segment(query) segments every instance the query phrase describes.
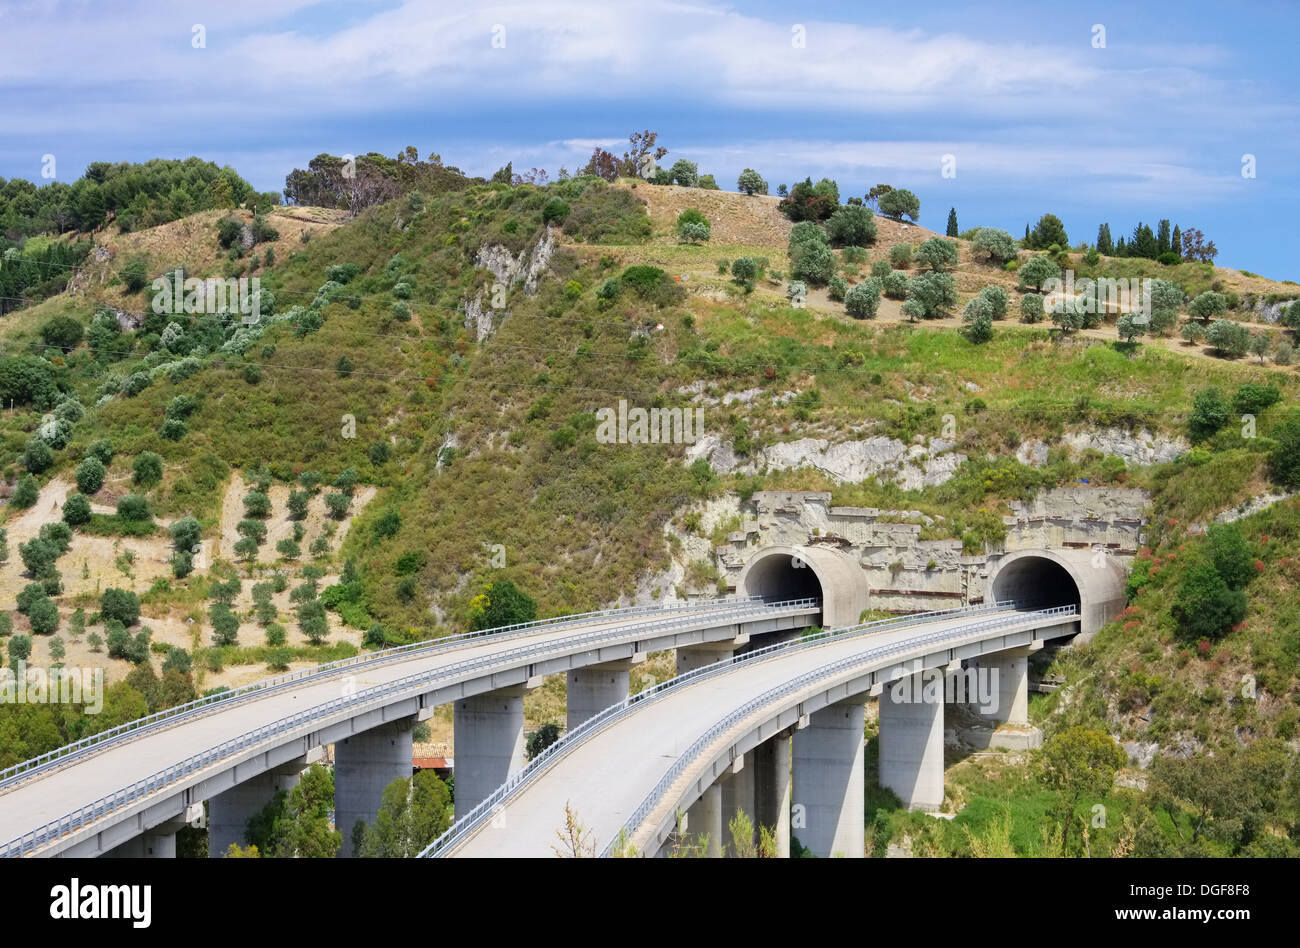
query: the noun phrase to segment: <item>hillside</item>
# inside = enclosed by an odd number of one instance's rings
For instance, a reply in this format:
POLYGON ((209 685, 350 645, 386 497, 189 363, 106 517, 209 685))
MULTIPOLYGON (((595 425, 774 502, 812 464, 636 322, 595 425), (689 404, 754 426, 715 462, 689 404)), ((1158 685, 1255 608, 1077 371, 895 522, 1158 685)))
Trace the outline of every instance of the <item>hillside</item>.
MULTIPOLYGON (((1272 459, 1300 391, 1295 368, 1148 336, 1124 348, 1111 324, 1069 333, 1004 318, 985 344, 958 334, 960 308, 986 285, 1002 286, 1019 314, 1017 273, 973 259, 969 241, 957 239, 956 307, 915 325, 886 297, 874 319, 853 319, 823 288, 810 288, 807 308, 791 308, 786 293, 790 224, 771 197, 582 177, 545 186, 478 184, 436 196, 414 192, 356 215, 311 208, 201 212, 151 229, 94 238, 95 246, 67 292, 7 316, 0 328, 5 406, 0 422, 9 558, 0 568, 0 597, 46 586, 68 663, 101 663, 158 705, 187 694, 369 649, 465 630, 493 582, 511 581, 549 615, 726 589, 715 551, 761 489, 828 490, 836 503, 925 520, 924 540, 954 539, 968 556, 1000 548, 1011 504, 1060 486, 1140 486, 1152 496, 1147 558, 1161 579, 1134 590, 1132 611, 1089 645, 1055 659, 1067 687, 1033 707, 1048 734, 1075 722, 1100 725, 1127 742, 1197 753, 1275 739, 1295 761, 1299 507, 1272 459), (1185 561, 1206 557, 1205 523, 1266 492, 1281 500, 1240 522, 1260 569, 1245 588, 1248 617, 1208 646, 1181 638, 1170 611, 1185 561), (272 298, 260 322, 152 312, 149 285, 130 291, 122 270, 138 259, 149 280, 179 266, 197 277, 258 276, 272 298), (704 436, 697 444, 600 444, 596 413, 619 402, 704 410, 704 436), (166 690, 147 691, 140 654, 94 652, 90 636, 110 637, 100 595, 111 586, 136 593, 151 644, 160 671, 179 671, 166 690), (1245 437, 1228 409, 1210 431, 1195 428, 1197 393, 1214 386, 1229 400, 1247 383, 1277 389, 1245 437), (27 567, 18 549, 63 515, 80 480, 92 511, 43 575, 27 567), (708 243, 679 243, 677 216, 694 207, 711 223, 708 243), (717 263, 766 256, 769 273, 747 288, 717 263), (1243 674, 1254 674, 1263 696, 1246 709, 1218 701, 1243 674), (15 502, 28 471, 39 496, 28 507, 15 502), (101 485, 84 476, 91 455, 106 460, 101 485), (240 224, 235 246, 220 245, 225 220, 240 224), (259 219, 275 233, 241 246, 259 219)), ((1192 297, 1215 286, 1237 297, 1229 317, 1283 338, 1247 300, 1300 296, 1289 287, 1218 267, 1072 255, 1080 274, 1168 277, 1192 297)), ((856 261, 835 249, 836 272, 856 286, 896 243, 920 244, 933 233, 877 216, 877 238, 856 261)), ((998 831, 996 777, 969 760, 955 791, 978 835, 998 831)), ((883 800, 877 841, 970 851, 965 836, 933 841, 923 819, 892 813, 883 800)), ((26 732, 0 749, 0 767, 128 713, 26 732)), ((554 717, 554 684, 529 698, 531 726, 554 717)), ((53 660, 54 635, 35 634, 32 661, 53 660)), ((1019 835, 1036 812, 1017 803, 1010 832, 1019 835)), ((12 613, 14 633, 34 631, 30 615, 12 613)))

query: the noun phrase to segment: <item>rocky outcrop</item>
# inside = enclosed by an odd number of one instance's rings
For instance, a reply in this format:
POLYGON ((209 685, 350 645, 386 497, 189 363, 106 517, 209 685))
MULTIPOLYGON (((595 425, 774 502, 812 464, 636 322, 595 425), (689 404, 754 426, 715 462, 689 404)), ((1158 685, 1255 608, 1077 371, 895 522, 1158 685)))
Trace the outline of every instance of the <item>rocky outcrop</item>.
MULTIPOLYGON (((522 252, 517 256, 500 244, 484 245, 475 257, 476 265, 491 272, 497 282, 509 290, 522 282, 525 295, 534 296, 555 252, 555 231, 547 226, 530 252, 522 252)), ((474 331, 477 342, 487 338, 509 314, 508 310, 485 305, 481 294, 473 299, 463 301, 465 328, 474 331)))
POLYGON ((916 444, 909 446, 895 439, 881 436, 859 440, 832 442, 826 439, 806 438, 773 444, 759 450, 751 457, 743 458, 735 453, 732 443, 716 435, 705 435, 685 451, 687 464, 704 457, 718 473, 755 473, 762 470, 793 470, 812 467, 839 482, 856 483, 885 474, 906 490, 945 483, 967 458, 962 454, 952 451, 953 443, 932 438, 927 445, 916 444))

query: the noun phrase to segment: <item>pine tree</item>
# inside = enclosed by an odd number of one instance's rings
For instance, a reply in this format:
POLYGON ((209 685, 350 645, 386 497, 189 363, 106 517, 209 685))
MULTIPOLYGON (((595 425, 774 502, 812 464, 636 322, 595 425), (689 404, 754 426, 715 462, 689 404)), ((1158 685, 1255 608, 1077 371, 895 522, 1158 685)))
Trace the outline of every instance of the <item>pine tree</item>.
POLYGON ((1120 257, 1128 256, 1128 252, 1126 246, 1124 237, 1121 236, 1115 246, 1115 256, 1120 257))
POLYGON ((957 237, 959 232, 955 208, 950 208, 950 212, 948 218, 946 232, 946 236, 951 237, 957 237))
POLYGON ((1171 250, 1171 242, 1170 221, 1166 219, 1159 220, 1157 236, 1157 255, 1163 254, 1171 250))
POLYGON ((1026 223, 1025 230, 1025 234, 1022 242, 1025 247, 1028 248, 1030 247, 1030 227, 1028 223, 1026 223))
POLYGON ((1097 241, 1097 249, 1099 253, 1106 255, 1114 255, 1115 251, 1115 246, 1111 236, 1110 228, 1108 223, 1100 224, 1097 241))

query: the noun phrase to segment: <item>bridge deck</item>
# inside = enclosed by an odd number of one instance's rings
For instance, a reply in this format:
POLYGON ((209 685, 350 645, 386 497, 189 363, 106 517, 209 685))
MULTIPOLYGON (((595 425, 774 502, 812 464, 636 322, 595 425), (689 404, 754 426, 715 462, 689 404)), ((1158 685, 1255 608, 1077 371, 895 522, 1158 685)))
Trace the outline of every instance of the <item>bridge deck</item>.
MULTIPOLYGON (((959 628, 1015 615, 1012 609, 973 617, 969 615, 860 636, 827 639, 824 643, 736 666, 701 681, 665 692, 661 698, 635 706, 613 723, 582 740, 539 775, 506 799, 502 810, 444 851, 444 855, 478 857, 553 857, 557 830, 564 826, 566 803, 572 808, 600 850, 611 841, 677 759, 721 718, 767 691, 836 661, 860 655, 879 646, 905 643, 928 633, 959 628)), ((940 646, 924 645, 901 655, 865 660, 851 671, 837 671, 810 688, 813 694, 877 668, 891 668, 903 661, 933 653, 940 646)), ((966 636, 956 635, 940 647, 954 648, 991 637, 993 632, 978 631, 966 636)), ((1050 624, 1040 618, 998 629, 996 635, 1050 624)), ((776 711, 776 705, 792 707, 807 690, 779 700, 757 716, 776 711)), ((673 787, 691 783, 690 768, 673 787)), ((706 752, 697 763, 701 769, 713 762, 706 752)), ((674 800, 665 800, 671 816, 674 800)))
MULTIPOLYGON (((333 675, 317 681, 307 680, 300 686, 216 708, 199 717, 160 730, 144 732, 0 790, 0 842, 10 841, 85 807, 126 786, 150 776, 210 748, 342 696, 347 676, 333 675)), ((644 614, 541 629, 533 634, 467 639, 462 646, 426 654, 417 653, 391 662, 354 668, 349 688, 358 694, 424 672, 436 674, 439 669, 473 660, 485 659, 523 647, 539 647, 541 651, 527 660, 531 664, 551 657, 594 652, 607 645, 641 639, 637 632, 651 622, 680 622, 683 630, 732 625, 747 619, 731 616, 723 619, 716 609, 644 614)), ((783 613, 753 602, 752 618, 756 620, 783 613)), ((466 672, 449 670, 447 682, 484 676, 485 671, 466 672)), ((524 662, 503 655, 500 667, 518 667, 524 662)), ((428 692, 442 681, 414 690, 428 692)), ((112 818, 99 821, 111 826, 112 818)))

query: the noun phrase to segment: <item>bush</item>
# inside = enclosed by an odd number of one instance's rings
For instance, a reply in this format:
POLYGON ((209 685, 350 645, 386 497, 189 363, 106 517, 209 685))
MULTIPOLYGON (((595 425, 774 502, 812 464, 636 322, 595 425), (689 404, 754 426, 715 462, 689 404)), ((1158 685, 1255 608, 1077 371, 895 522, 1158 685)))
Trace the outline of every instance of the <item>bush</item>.
POLYGON ((124 626, 132 626, 138 622, 140 614, 140 601, 134 592, 113 587, 109 587, 101 596, 100 609, 102 615, 105 620, 117 620, 124 626))
POLYGON ((880 293, 879 284, 874 278, 852 287, 847 293, 844 300, 847 312, 856 319, 870 319, 876 316, 878 309, 880 293))
POLYGON ((218 224, 218 243, 224 249, 229 249, 237 241, 241 239, 243 230, 242 223, 232 218, 224 218, 218 224))
POLYGON ((124 521, 137 523, 151 521, 152 515, 147 501, 143 496, 136 494, 128 494, 121 497, 117 502, 116 511, 118 518, 124 521))
POLYGON ((253 490, 244 495, 243 502, 245 516, 252 518, 265 519, 269 517, 271 512, 271 504, 268 495, 258 490, 253 490))
POLYGON ((42 325, 40 332, 41 338, 45 345, 61 349, 66 352, 75 348, 82 340, 84 333, 83 325, 77 320, 67 316, 55 316, 42 325))
POLYGON ((758 266, 754 259, 748 256, 742 256, 734 261, 731 266, 732 276, 738 281, 745 283, 753 283, 758 277, 758 266))
POLYGON ((529 622, 536 618, 536 602, 507 580, 501 580, 492 584, 485 593, 475 597, 470 604, 470 627, 474 631, 529 622))
POLYGON ((163 422, 159 429, 160 436, 167 440, 178 441, 187 433, 187 425, 178 419, 168 419, 163 422))
POLYGON ((908 267, 913 259, 913 246, 909 243, 900 243, 892 246, 889 251, 889 260, 892 267, 899 269, 904 269, 908 267))
POLYGON ((669 178, 675 184, 686 187, 697 187, 699 176, 697 163, 682 159, 677 159, 668 171, 669 178))
POLYGON ((679 225, 678 230, 679 238, 686 242, 706 242, 710 240, 711 230, 708 222, 688 222, 679 225))
POLYGON ((1213 565, 1206 563, 1193 566, 1187 570, 1178 588, 1170 611, 1177 621, 1179 635, 1189 641, 1218 639, 1234 625, 1242 621, 1246 615, 1247 601, 1244 592, 1232 589, 1213 565))
POLYGON ((1293 413, 1270 433, 1275 445, 1269 455, 1269 466, 1270 476, 1281 486, 1291 489, 1300 489, 1300 414, 1293 413))
POLYGON ((909 190, 903 189, 893 189, 878 198, 877 204, 883 214, 900 219, 905 216, 911 218, 914 222, 919 217, 920 205, 919 198, 909 190))
POLYGON ((63 505, 62 514, 63 521, 69 525, 76 526, 88 523, 91 517, 91 510, 89 500, 85 495, 78 493, 73 493, 68 495, 63 505))
POLYGON ((1198 295, 1188 306, 1188 312, 1192 316, 1203 321, 1207 321, 1216 316, 1220 316, 1227 311, 1227 298, 1222 294, 1211 291, 1205 291, 1198 295))
POLYGON ((841 246, 865 246, 874 242, 877 235, 877 228, 872 210, 864 205, 846 205, 837 209, 829 218, 826 226, 832 243, 841 246))
POLYGON ((542 218, 544 223, 548 225, 561 225, 567 219, 571 211, 570 206, 564 201, 556 197, 552 197, 544 204, 542 210, 542 218))
POLYGON ((1044 317, 1044 304, 1043 297, 1036 293, 1027 293, 1022 296, 1020 305, 1021 311, 1021 317, 1024 322, 1032 324, 1042 321, 1044 317))
POLYGON ((114 448, 111 442, 107 439, 100 438, 94 441, 88 446, 86 452, 87 456, 95 456, 105 465, 109 465, 114 453, 114 448))
POLYGON ((817 286, 826 285, 835 273, 836 265, 835 255, 823 237, 823 241, 805 240, 796 244, 792 242, 790 249, 791 269, 791 277, 817 286))
POLYGON ((921 243, 916 252, 916 259, 923 265, 936 272, 942 272, 956 266, 958 259, 957 244, 953 241, 945 238, 935 237, 921 243))
POLYGON ((153 452, 143 451, 133 459, 133 483, 140 486, 150 486, 157 483, 161 480, 163 471, 161 456, 153 452))
POLYGON ((768 194, 768 182, 763 179, 759 173, 747 167, 738 177, 737 186, 738 191, 748 195, 759 194, 764 195, 768 194))
POLYGON ((1170 251, 1163 252, 1156 258, 1158 263, 1167 266, 1173 266, 1178 264, 1182 261, 1179 255, 1170 251))
POLYGON ((30 473, 20 478, 10 500, 10 506, 15 509, 28 509, 36 503, 39 495, 39 487, 36 480, 30 473))
POLYGON ((1188 420, 1189 433, 1192 441, 1197 444, 1211 437, 1227 424, 1230 417, 1230 407, 1227 401, 1217 388, 1212 387, 1198 391, 1194 397, 1192 411, 1188 420))
POLYGON ((1196 344, 1200 343, 1205 337, 1205 329, 1201 324, 1194 322, 1189 322, 1182 327, 1181 334, 1184 339, 1189 343, 1196 344))
POLYGON ((39 438, 32 438, 26 443, 23 454, 23 465, 31 474, 41 474, 53 464, 53 452, 50 446, 43 440, 39 438))
POLYGON ((990 285, 981 289, 977 298, 984 300, 989 306, 989 315, 991 320, 1000 320, 1005 318, 1009 301, 1009 296, 1005 289, 1000 286, 990 285))
POLYGON ((1233 397, 1233 409, 1236 414, 1257 414, 1276 403, 1282 399, 1282 393, 1276 386, 1253 382, 1245 382, 1238 388, 1233 397))
POLYGON ((908 279, 904 273, 892 270, 882 278, 882 289, 884 296, 893 299, 904 299, 907 293, 908 279))
POLYGON ((848 285, 844 278, 838 275, 834 275, 830 280, 828 284, 828 294, 831 299, 835 301, 843 301, 848 289, 848 285))
POLYGON ((999 265, 1017 257, 1017 247, 1015 239, 1007 232, 1001 229, 984 227, 976 229, 971 236, 971 252, 974 259, 988 260, 999 265))
POLYGON ((1230 589, 1243 589, 1256 574, 1254 565, 1255 555, 1236 524, 1214 524, 1209 527, 1207 535, 1211 561, 1218 572, 1230 589))
POLYGON ((362 268, 356 264, 352 263, 344 263, 331 266, 327 269, 326 276, 327 281, 334 282, 345 285, 362 272, 362 268))
POLYGON ((908 304, 914 303, 921 308, 919 314, 924 318, 937 318, 954 307, 957 302, 956 282, 952 274, 932 271, 919 275, 908 282, 908 304))
POLYGON ((1250 344, 1250 333, 1246 326, 1231 320, 1219 319, 1212 322, 1206 331, 1206 341, 1218 351, 1231 358, 1237 358, 1246 354, 1250 344))
POLYGON ((1041 291, 1043 285, 1048 279, 1059 278, 1060 268, 1058 264, 1049 257, 1040 254, 1033 256, 1018 268, 1021 287, 1030 286, 1036 291, 1041 291))
POLYGON ((787 285, 787 297, 793 301, 799 300, 800 301, 806 300, 808 290, 806 285, 799 281, 794 281, 787 285))
POLYGON ((106 472, 105 464, 97 457, 92 455, 83 459, 76 469, 75 476, 78 489, 82 494, 93 495, 102 487, 106 472))

